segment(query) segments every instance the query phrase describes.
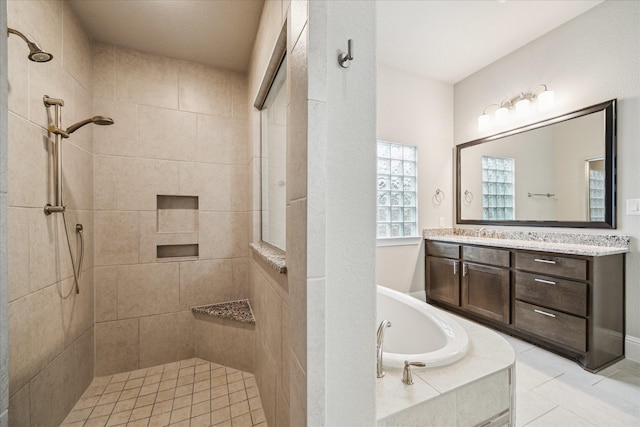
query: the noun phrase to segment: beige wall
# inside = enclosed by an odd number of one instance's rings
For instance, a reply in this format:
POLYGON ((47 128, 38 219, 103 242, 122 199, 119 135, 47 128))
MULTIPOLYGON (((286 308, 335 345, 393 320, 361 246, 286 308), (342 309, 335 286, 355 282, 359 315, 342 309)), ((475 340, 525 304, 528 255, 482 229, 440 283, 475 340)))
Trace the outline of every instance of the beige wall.
POLYGON ((58 425, 93 378, 94 369, 93 210, 93 143, 91 127, 83 128, 64 141, 64 190, 71 241, 75 253, 75 223, 83 223, 86 242, 86 250, 79 295, 72 293, 64 299, 74 285, 61 214, 45 215, 42 207, 51 200, 46 190, 50 184, 47 148, 47 112, 42 101, 43 94, 63 99, 62 122, 64 127, 92 115, 92 87, 90 42, 67 4, 60 1, 37 2, 25 1, 8 1, 7 8, 9 26, 25 33, 54 55, 54 60, 47 63, 32 63, 27 58, 28 48, 17 36, 8 37, 9 124, 8 210, 9 316, 9 361, 10 425, 58 425))
POLYGON ((247 110, 246 79, 244 75, 192 63, 96 43, 93 50, 94 113, 113 117, 118 125, 95 132, 95 191, 96 375, 103 375, 160 364, 195 356, 198 346, 190 307, 247 298, 247 256, 249 219, 247 189, 247 110), (199 244, 199 256, 157 259, 156 245, 199 244), (170 210, 158 209, 157 195, 188 196, 197 197, 197 210, 178 204, 170 210))
MULTIPOLYGON (((418 229, 438 227, 442 217, 442 226, 451 227, 454 220, 451 204, 454 190, 452 179, 453 169, 453 155, 451 147, 453 139, 453 85, 398 70, 387 64, 379 64, 377 78, 377 139, 418 146, 418 229), (433 197, 437 189, 441 189, 446 197, 440 204, 433 197)), ((424 250, 421 242, 400 246, 378 246, 377 251, 376 280, 381 285, 407 293, 416 293, 424 290, 424 250)))

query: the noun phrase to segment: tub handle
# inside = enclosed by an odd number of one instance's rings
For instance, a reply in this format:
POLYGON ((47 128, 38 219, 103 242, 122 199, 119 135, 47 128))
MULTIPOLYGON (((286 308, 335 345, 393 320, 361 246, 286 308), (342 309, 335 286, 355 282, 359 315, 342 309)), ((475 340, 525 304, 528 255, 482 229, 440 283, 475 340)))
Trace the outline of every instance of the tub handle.
POLYGON ((424 367, 427 365, 423 362, 410 362, 407 360, 405 360, 404 365, 403 373, 401 381, 405 384, 410 385, 414 384, 414 380, 413 379, 411 370, 411 366, 424 367))
POLYGON ((453 274, 456 275, 458 274, 458 263, 459 262, 455 261, 453 263, 453 274))

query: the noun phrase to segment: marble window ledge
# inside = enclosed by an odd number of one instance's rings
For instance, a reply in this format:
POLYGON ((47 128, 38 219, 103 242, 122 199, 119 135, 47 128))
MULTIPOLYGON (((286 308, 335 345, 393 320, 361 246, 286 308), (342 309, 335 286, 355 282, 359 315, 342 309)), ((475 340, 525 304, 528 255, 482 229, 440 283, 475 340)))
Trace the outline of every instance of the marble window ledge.
POLYGON ((255 318, 248 299, 241 300, 193 307, 192 306, 191 311, 196 314, 237 321, 243 323, 247 323, 255 325, 255 318))

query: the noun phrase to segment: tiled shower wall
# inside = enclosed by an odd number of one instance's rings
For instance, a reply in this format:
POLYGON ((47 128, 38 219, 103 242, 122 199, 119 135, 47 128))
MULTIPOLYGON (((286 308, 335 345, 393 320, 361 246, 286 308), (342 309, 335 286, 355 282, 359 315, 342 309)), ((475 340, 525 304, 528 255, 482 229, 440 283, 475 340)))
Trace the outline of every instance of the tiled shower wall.
POLYGON ((109 45, 96 44, 93 49, 94 113, 113 117, 117 125, 94 131, 95 205, 96 375, 106 375, 170 362, 195 356, 198 350, 191 307, 247 297, 249 210, 247 164, 248 107, 245 75, 197 64, 129 50, 109 45), (158 227, 158 195, 195 196, 199 199, 194 219, 185 227, 179 223, 167 230, 158 227), (198 244, 199 257, 156 258, 156 244, 198 244))
POLYGON ((76 248, 75 223, 83 223, 86 249, 79 295, 72 292, 73 280, 61 214, 45 215, 42 207, 51 200, 49 193, 49 161, 47 147, 47 113, 42 100, 43 95, 64 99, 62 118, 63 128, 92 115, 92 54, 89 40, 67 4, 61 1, 44 2, 9 0, 7 4, 8 26, 23 32, 54 54, 54 60, 47 63, 32 63, 27 58, 28 48, 18 36, 8 37, 8 143, 9 147, 7 239, 8 243, 9 343, 9 424, 13 426, 31 425, 46 426, 59 424, 93 378, 94 373, 93 208, 94 208, 92 127, 84 127, 64 142, 64 193, 72 247, 76 248))
MULTIPOLYGON (((255 373, 267 422, 271 426, 305 426, 307 421, 307 379, 306 374, 307 340, 306 266, 307 260, 307 201, 306 197, 307 177, 307 0, 279 0, 265 2, 260 25, 253 51, 249 74, 249 103, 253 104, 270 63, 278 37, 285 24, 287 37, 287 165, 286 252, 287 274, 281 274, 268 266, 255 253, 250 259, 249 282, 249 294, 256 318, 255 373)), ((260 241, 260 116, 258 110, 252 109, 250 125, 253 223, 252 240, 260 241)))

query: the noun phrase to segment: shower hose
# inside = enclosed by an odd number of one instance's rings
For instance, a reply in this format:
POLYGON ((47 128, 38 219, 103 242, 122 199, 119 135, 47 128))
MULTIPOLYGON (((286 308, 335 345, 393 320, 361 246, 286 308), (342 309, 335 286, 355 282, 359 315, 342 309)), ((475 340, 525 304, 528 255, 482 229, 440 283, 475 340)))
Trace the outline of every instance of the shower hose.
POLYGON ((77 252, 75 257, 80 259, 76 270, 75 261, 72 252, 68 230, 65 211, 62 211, 63 221, 69 254, 72 266, 74 281, 74 286, 64 298, 68 298, 75 287, 76 294, 79 294, 79 282, 81 274, 84 254, 84 243, 83 228, 82 224, 76 224, 76 232, 80 238, 80 244, 79 257, 77 252))

